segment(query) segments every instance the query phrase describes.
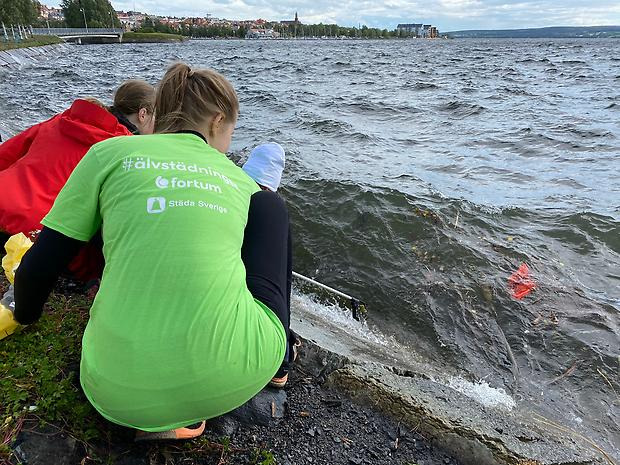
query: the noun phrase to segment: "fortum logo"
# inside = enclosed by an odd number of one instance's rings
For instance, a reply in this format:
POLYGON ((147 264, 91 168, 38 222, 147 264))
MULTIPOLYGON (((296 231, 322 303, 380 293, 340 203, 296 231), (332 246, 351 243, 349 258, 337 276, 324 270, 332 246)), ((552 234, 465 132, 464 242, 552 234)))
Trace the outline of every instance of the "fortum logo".
POLYGON ((156 186, 159 188, 164 189, 168 187, 169 185, 169 180, 160 176, 158 176, 155 181, 156 186))
POLYGON ((155 185, 160 189, 198 189, 205 190, 217 193, 222 193, 222 190, 220 186, 201 181, 180 179, 176 177, 169 179, 159 176, 155 180, 155 185))

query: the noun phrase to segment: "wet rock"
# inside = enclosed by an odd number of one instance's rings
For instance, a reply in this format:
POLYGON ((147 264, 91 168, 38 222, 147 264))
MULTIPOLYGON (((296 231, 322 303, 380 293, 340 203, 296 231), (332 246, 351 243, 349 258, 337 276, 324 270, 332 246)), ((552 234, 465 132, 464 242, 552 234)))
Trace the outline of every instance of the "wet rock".
MULTIPOLYGON (((375 406, 379 411, 396 419, 430 439, 435 447, 459 458, 463 465, 493 465, 518 463, 523 460, 546 463, 573 463, 577 464, 602 463, 596 451, 559 433, 517 411, 511 411, 508 407, 484 408, 474 400, 459 392, 437 382, 424 374, 423 368, 414 376, 402 376, 386 365, 380 348, 370 352, 345 334, 339 333, 339 338, 334 338, 333 333, 337 328, 322 329, 316 326, 299 326, 294 328, 297 333, 306 338, 304 350, 306 357, 300 360, 305 372, 320 373, 326 379, 325 387, 348 395, 358 404, 375 406), (353 348, 373 360, 362 360, 353 355, 353 348), (321 361, 327 358, 330 362, 323 368, 321 361), (319 343, 315 345, 308 341, 309 337, 319 343)), ((418 441, 414 446, 422 455, 431 451, 425 441, 418 441)), ((390 440, 400 436, 398 429, 392 431, 382 428, 390 440)))
POLYGON ((45 427, 36 432, 30 432, 24 431, 20 432, 13 447, 13 452, 20 462, 25 465, 73 465, 80 462, 82 449, 76 440, 66 435, 61 433, 56 429, 52 427, 45 427))

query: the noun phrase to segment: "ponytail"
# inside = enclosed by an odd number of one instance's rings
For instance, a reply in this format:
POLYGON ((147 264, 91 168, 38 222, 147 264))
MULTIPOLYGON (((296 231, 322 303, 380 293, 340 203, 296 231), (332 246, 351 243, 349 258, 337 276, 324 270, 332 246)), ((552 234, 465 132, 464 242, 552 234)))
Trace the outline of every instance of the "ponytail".
POLYGON ((185 129, 195 129, 201 125, 210 118, 220 114, 229 122, 235 122, 239 111, 238 99, 233 87, 225 77, 213 70, 207 69, 192 70, 189 66, 183 63, 176 63, 169 68, 159 84, 157 92, 155 114, 155 133, 170 133, 185 129))

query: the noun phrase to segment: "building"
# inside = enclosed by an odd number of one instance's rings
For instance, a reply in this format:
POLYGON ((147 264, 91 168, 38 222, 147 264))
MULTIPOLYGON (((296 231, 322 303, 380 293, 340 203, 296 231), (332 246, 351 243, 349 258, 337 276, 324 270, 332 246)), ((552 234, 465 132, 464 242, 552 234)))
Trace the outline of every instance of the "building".
POLYGON ((141 27, 143 21, 146 19, 147 15, 143 13, 135 11, 115 11, 122 28, 127 31, 138 29, 141 27))
POLYGON ((64 14, 61 8, 48 7, 45 5, 41 5, 39 17, 43 19, 49 20, 64 21, 64 14))
POLYGON ((401 31, 403 35, 419 38, 437 38, 439 35, 438 28, 434 26, 428 24, 414 23, 408 24, 398 24, 397 29, 400 33, 401 31))
POLYGON ((300 23, 298 16, 298 13, 296 11, 295 15, 295 19, 291 21, 281 21, 280 24, 284 26, 292 26, 301 25, 301 21, 300 23))
POLYGON ((277 38, 281 35, 272 29, 258 28, 250 28, 246 35, 246 39, 272 39, 277 38))
POLYGON ((413 36, 414 37, 419 37, 421 32, 421 30, 423 25, 421 24, 413 23, 410 23, 406 24, 398 24, 397 29, 398 31, 402 31, 404 34, 413 36))

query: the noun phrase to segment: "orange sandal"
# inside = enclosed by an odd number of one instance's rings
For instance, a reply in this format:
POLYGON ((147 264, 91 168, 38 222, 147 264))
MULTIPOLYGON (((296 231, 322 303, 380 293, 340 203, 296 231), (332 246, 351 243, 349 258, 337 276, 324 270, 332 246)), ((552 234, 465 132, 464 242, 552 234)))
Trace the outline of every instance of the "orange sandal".
POLYGON ((204 432, 206 424, 206 421, 202 421, 196 428, 187 427, 183 427, 166 431, 158 432, 149 432, 138 430, 136 429, 135 442, 162 440, 179 440, 196 438, 204 432))
MULTIPOLYGON (((280 389, 284 387, 288 381, 289 370, 288 367, 289 363, 284 363, 280 368, 274 377, 270 380, 269 386, 280 389)), ((291 363, 295 362, 297 358, 298 354, 298 349, 301 345, 301 340, 297 337, 295 337, 295 340, 292 346, 293 355, 291 363)))

